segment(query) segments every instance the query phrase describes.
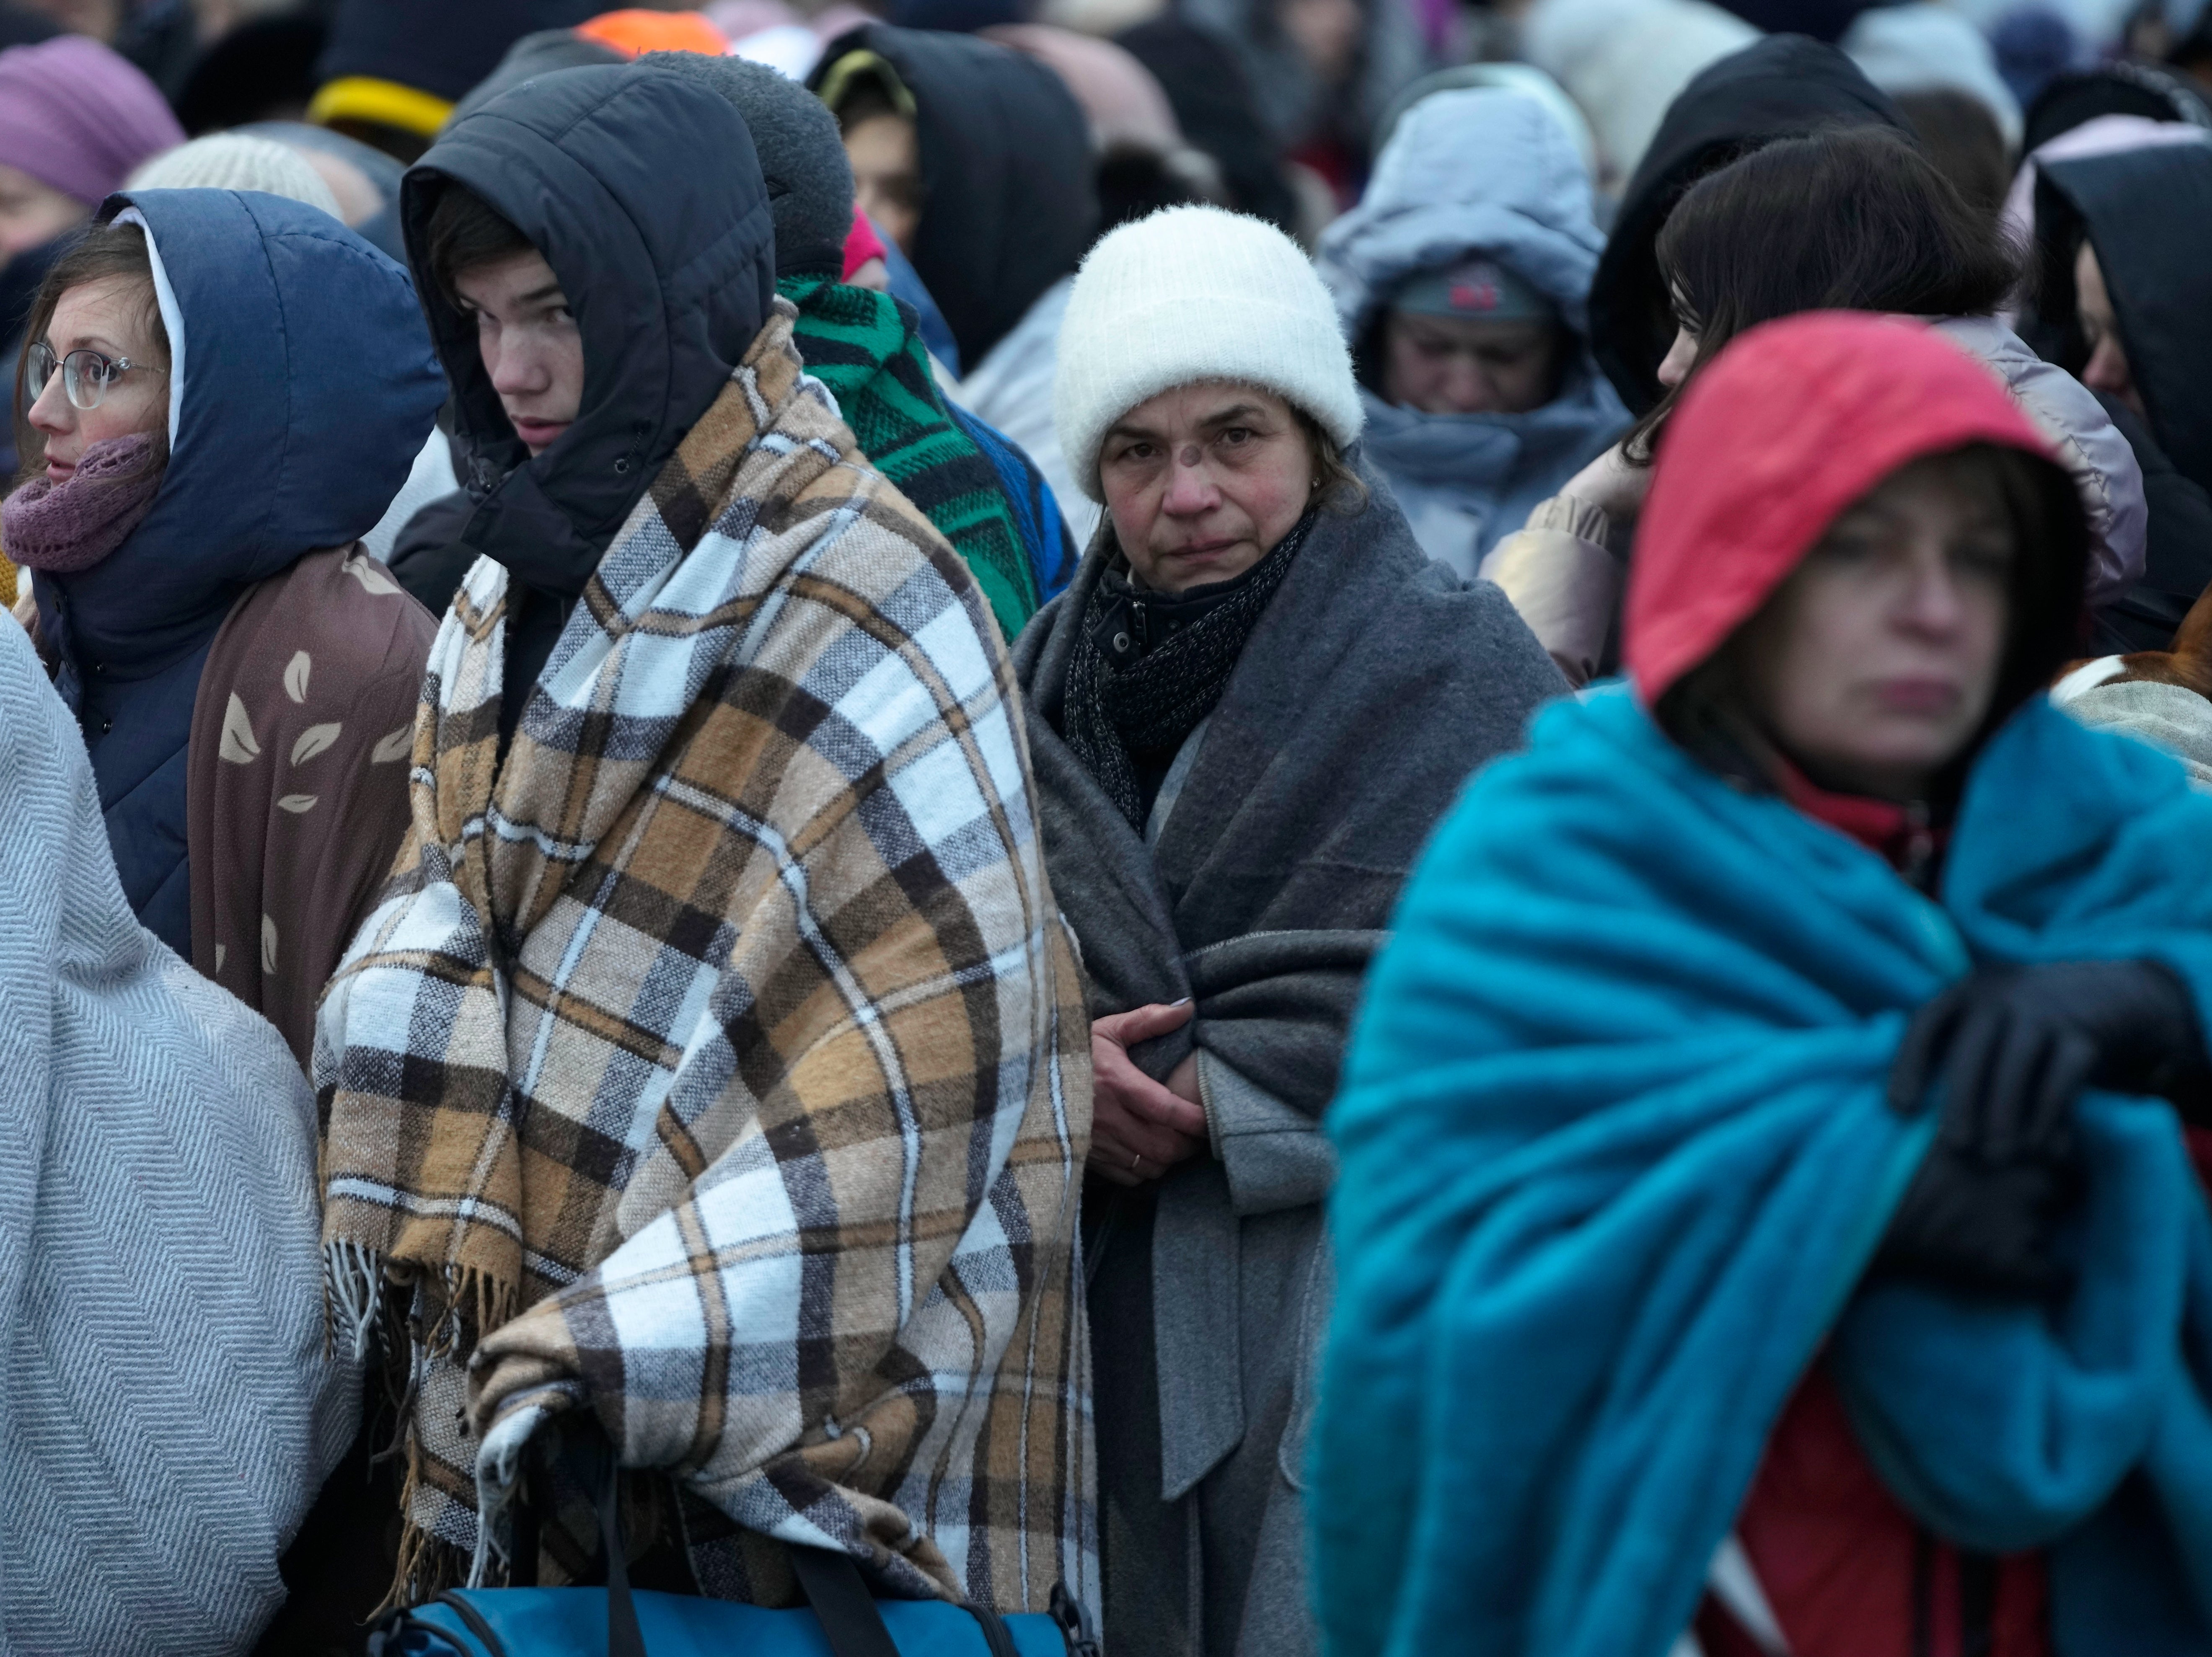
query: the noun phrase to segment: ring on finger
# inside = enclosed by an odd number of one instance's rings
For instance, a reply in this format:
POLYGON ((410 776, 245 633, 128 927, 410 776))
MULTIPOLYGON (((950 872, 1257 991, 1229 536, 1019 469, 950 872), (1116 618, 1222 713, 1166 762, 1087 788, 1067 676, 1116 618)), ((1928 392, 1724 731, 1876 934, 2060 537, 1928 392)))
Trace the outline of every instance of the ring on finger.
POLYGON ((1131 1168, 1133 1174, 1139 1172, 1142 1158, 1140 1153, 1133 1153, 1131 1168))

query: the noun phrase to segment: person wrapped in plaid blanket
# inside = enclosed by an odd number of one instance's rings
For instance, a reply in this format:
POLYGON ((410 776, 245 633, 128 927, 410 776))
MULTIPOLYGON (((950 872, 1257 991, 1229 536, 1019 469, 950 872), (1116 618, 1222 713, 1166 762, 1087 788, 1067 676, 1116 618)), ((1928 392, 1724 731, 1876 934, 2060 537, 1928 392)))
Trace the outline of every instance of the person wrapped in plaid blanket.
POLYGON ((484 497, 464 537, 480 551, 434 646, 412 743, 412 829, 392 883, 325 994, 316 1045, 331 1308, 341 1340, 382 1347, 402 1403, 405 1524, 395 1596, 409 1602, 461 1577, 573 1576, 592 1557, 588 1527, 550 1501, 533 1561, 513 1559, 516 1490, 554 1428, 596 1422, 633 1474, 632 1532, 653 1531, 700 1593, 769 1604, 792 1596, 782 1541, 845 1549, 886 1593, 1042 1611, 1056 1581, 1096 1607, 1095 1477, 1074 1221, 1091 1089, 1082 981, 1045 876, 1018 693, 987 604, 956 552, 869 463, 794 349, 791 306, 775 299, 768 199, 744 121, 714 94, 643 68, 580 69, 519 87, 452 126, 406 182, 409 248, 484 497))

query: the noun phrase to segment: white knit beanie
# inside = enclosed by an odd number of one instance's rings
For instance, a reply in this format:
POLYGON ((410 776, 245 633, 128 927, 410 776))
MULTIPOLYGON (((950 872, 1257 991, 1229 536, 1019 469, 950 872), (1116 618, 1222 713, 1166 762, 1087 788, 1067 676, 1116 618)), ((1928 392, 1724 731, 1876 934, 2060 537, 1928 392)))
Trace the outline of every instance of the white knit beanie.
POLYGON ((1119 228, 1097 242, 1081 265, 1057 338, 1054 418, 1066 462, 1089 495, 1103 501, 1097 463, 1106 433, 1122 415, 1164 391, 1203 380, 1249 383, 1273 391, 1310 415, 1341 449, 1358 439, 1364 419, 1363 405, 1333 300, 1306 256, 1290 238, 1264 221, 1207 205, 1181 205, 1119 228))
POLYGON ((339 204, 329 185, 303 156, 286 144, 258 135, 227 132, 198 138, 157 155, 137 167, 126 181, 128 189, 218 188, 260 191, 301 202, 342 218, 339 204))

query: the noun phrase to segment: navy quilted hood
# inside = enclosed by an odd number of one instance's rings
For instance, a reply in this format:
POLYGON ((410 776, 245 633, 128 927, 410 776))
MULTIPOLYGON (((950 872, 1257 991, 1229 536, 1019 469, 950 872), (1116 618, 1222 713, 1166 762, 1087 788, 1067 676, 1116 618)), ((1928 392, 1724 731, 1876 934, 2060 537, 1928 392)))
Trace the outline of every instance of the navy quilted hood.
POLYGON ((147 228, 170 351, 170 457, 153 510, 116 552, 85 571, 36 577, 42 632, 58 662, 57 685, 83 726, 125 890, 143 920, 179 951, 190 952, 184 858, 184 760, 200 670, 220 624, 247 588, 287 569, 307 551, 350 543, 375 525, 399 490, 446 392, 406 272, 349 229, 316 208, 259 192, 195 189, 127 192, 107 199, 102 222, 131 215, 147 228))

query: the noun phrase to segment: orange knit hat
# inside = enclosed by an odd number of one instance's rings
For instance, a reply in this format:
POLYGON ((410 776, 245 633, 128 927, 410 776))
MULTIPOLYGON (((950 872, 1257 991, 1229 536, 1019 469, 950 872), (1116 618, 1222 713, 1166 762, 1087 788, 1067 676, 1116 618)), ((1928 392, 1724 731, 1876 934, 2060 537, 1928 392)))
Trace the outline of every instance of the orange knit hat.
POLYGON ((625 9, 602 14, 577 27, 574 33, 633 58, 655 52, 685 52, 710 56, 726 55, 730 43, 719 29, 696 11, 668 12, 643 9, 625 9))

